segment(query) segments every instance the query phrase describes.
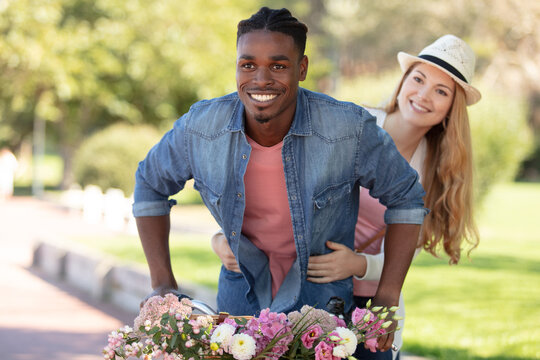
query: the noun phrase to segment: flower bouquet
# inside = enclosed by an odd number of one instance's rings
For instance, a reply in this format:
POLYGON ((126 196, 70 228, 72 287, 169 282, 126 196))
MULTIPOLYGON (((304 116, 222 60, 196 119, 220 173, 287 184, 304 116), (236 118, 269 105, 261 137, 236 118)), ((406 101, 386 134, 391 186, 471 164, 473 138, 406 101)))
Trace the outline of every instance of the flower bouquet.
POLYGON ((176 295, 168 294, 164 297, 156 296, 149 299, 134 322, 134 328, 127 326, 114 331, 109 335, 108 344, 103 351, 106 360, 136 358, 147 360, 154 359, 172 360, 177 359, 195 360, 202 359, 234 359, 239 360, 262 359, 324 359, 335 360, 352 356, 358 344, 364 342, 374 352, 376 348, 377 338, 386 332, 392 321, 387 319, 388 315, 397 311, 397 306, 389 309, 378 307, 364 309, 356 308, 352 313, 348 324, 341 318, 321 309, 305 306, 300 310, 288 314, 272 312, 268 309, 262 310, 258 317, 232 317, 223 313, 218 316, 192 314, 192 302, 186 298, 179 300, 176 295))

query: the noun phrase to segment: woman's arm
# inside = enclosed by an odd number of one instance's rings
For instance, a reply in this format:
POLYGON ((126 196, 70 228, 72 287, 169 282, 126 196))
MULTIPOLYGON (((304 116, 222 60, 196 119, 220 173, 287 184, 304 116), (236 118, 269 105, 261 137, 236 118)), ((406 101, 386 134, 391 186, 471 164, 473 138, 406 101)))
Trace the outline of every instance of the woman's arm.
MULTIPOLYGON (((366 253, 358 254, 365 258, 366 264, 366 269, 364 275, 362 276, 355 275, 355 279, 358 280, 379 281, 381 275, 384 263, 384 251, 377 254, 364 254, 366 253)), ((421 248, 417 248, 414 254, 413 259, 421 252, 421 248)))

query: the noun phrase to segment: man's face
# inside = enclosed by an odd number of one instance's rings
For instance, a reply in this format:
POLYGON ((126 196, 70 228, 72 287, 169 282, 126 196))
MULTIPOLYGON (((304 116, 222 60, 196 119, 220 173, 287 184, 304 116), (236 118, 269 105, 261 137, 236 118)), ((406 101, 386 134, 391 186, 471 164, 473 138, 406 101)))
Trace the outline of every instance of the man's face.
POLYGON ((239 38, 237 46, 237 62, 236 77, 238 94, 245 107, 247 121, 255 120, 260 123, 275 122, 291 122, 295 111, 298 86, 299 81, 303 81, 307 73, 308 61, 306 55, 301 58, 291 36, 278 32, 259 30, 244 34, 239 38))

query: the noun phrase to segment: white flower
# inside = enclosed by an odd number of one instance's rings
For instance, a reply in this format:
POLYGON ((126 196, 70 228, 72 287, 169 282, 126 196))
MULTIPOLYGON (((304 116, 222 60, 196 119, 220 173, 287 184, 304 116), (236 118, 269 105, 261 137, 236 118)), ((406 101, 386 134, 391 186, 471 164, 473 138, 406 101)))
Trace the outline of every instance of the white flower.
MULTIPOLYGON (((357 339, 355 334, 350 330, 343 327, 339 327, 335 329, 338 334, 343 340, 340 341, 340 345, 333 349, 340 347, 340 346, 344 346, 344 350, 347 355, 338 357, 346 357, 353 354, 355 352, 357 345, 357 339)), ((342 350, 337 350, 340 351, 342 350)))
POLYGON ((122 330, 125 333, 129 333, 133 332, 133 330, 129 325, 128 327, 127 325, 123 327, 122 330))
POLYGON ((210 342, 214 342, 222 344, 224 346, 228 346, 235 331, 235 327, 234 326, 230 324, 223 323, 218 326, 217 326, 212 334, 210 341, 210 342))
POLYGON ((344 345, 339 345, 335 347, 334 346, 332 354, 334 357, 345 358, 349 356, 349 354, 347 354, 347 351, 344 345))
POLYGON ((250 336, 246 334, 237 334, 232 337, 231 342, 231 352, 234 358, 238 360, 248 360, 252 358, 255 354, 256 348, 256 344, 254 339, 250 336))

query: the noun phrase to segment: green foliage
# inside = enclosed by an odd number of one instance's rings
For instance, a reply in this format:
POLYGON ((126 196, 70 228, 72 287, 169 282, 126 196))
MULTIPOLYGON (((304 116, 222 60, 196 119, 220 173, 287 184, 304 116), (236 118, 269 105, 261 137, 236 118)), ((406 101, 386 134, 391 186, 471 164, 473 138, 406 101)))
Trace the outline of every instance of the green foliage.
POLYGON ((12 148, 18 147, 32 131, 32 124, 36 116, 47 120, 47 137, 53 139, 65 160, 66 172, 70 172, 71 156, 86 135, 115 122, 146 123, 158 126, 177 118, 197 99, 222 95, 234 89, 236 22, 251 12, 247 5, 236 0, 187 1, 162 0, 154 2, 128 1, 53 0, 45 2, 38 0, 7 1, 0 2, 0 82, 12 85, 0 87, 0 143, 9 143, 12 148))
POLYGON ((95 133, 82 144, 75 156, 75 173, 76 181, 83 186, 91 184, 100 186, 104 191, 109 188, 119 188, 129 197, 132 193, 134 188, 135 174, 139 161, 143 160, 147 152, 159 139, 159 135, 155 129, 146 125, 135 126, 122 124, 116 124, 95 133))
POLYGON ((200 205, 204 203, 198 191, 194 189, 193 184, 193 180, 189 180, 181 191, 173 196, 171 198, 176 200, 178 205, 200 205))
MULTIPOLYGON (((65 166, 64 180, 70 178, 72 154, 86 136, 113 123, 150 124, 162 128, 185 112, 195 100, 223 95, 235 90, 235 52, 236 26, 239 20, 247 18, 261 6, 286 7, 309 26, 307 52, 310 59, 309 76, 301 86, 326 92, 339 91, 354 75, 382 71, 396 66, 395 56, 398 51, 416 52, 443 33, 453 33, 466 39, 478 54, 477 68, 498 90, 538 88, 538 61, 534 61, 537 51, 539 10, 534 1, 526 1, 517 6, 510 0, 435 2, 423 0, 373 2, 366 0, 241 1, 237 0, 162 0, 147 2, 136 0, 0 0, 0 82, 9 86, 0 86, 0 143, 16 149, 31 137, 33 122, 37 116, 47 121, 47 141, 54 144, 57 152, 62 154, 65 166), (425 26, 409 26, 418 22, 425 26), (392 29, 392 36, 387 36, 388 29, 392 29)), ((370 83, 356 94, 361 103, 377 104, 388 90, 379 91, 379 84, 370 83)))
POLYGON ((336 88, 334 95, 338 100, 351 101, 362 106, 373 107, 379 106, 391 96, 402 73, 396 69, 395 71, 390 71, 377 74, 360 76, 353 78, 343 79, 336 88))
MULTIPOLYGON (((41 162, 36 165, 38 171, 45 187, 58 187, 61 181, 63 164, 62 159, 58 156, 50 154, 45 154, 41 162)), ((24 162, 24 159, 19 159, 20 163, 19 166, 20 170, 18 170, 14 182, 15 187, 30 187, 32 183, 32 174, 35 169, 30 163, 24 162)))
POLYGON ((517 174, 520 164, 532 150, 533 142, 532 132, 527 124, 527 106, 522 99, 506 96, 481 88, 483 96, 482 100, 469 108, 469 112, 472 136, 475 171, 475 184, 476 196, 479 201, 485 197, 491 186, 498 183, 513 180, 517 174))

